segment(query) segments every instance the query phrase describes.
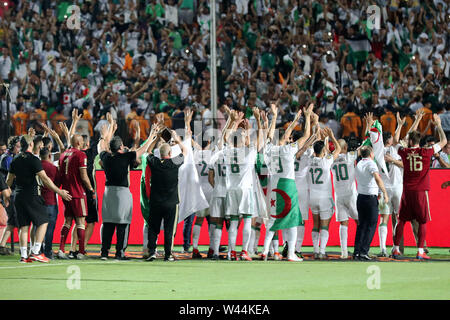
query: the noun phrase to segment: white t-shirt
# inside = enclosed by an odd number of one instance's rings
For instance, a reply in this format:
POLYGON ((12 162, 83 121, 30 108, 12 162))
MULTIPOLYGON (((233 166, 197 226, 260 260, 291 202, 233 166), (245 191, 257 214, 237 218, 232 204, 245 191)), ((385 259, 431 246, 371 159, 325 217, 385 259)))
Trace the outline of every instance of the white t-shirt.
POLYGON ((355 172, 355 162, 358 154, 354 151, 352 151, 344 154, 339 154, 338 158, 334 162, 332 166, 333 180, 335 191, 336 196, 344 196, 351 195, 356 193, 355 172))
POLYGON ((249 148, 245 147, 236 148, 232 147, 227 147, 224 149, 226 172, 226 180, 227 190, 236 189, 253 189, 253 181, 252 170, 254 170, 254 166, 256 161, 257 153, 256 148, 253 146, 249 148))
POLYGON ((271 143, 266 145, 264 152, 266 153, 264 158, 268 160, 267 166, 269 170, 269 174, 276 177, 280 178, 295 179, 295 156, 298 150, 298 144, 296 143, 280 146, 276 146, 271 143))
POLYGON ((309 161, 308 168, 307 180, 310 193, 310 197, 317 198, 330 198, 332 194, 331 170, 330 170, 334 160, 332 155, 328 155, 322 158, 316 157, 311 157, 309 161))
POLYGON ((196 166, 200 184, 204 194, 208 202, 210 201, 212 192, 212 187, 208 180, 208 165, 210 161, 211 157, 211 150, 194 150, 193 154, 194 158, 194 162, 196 166))
POLYGON ((223 150, 213 152, 209 165, 209 170, 214 170, 214 187, 212 197, 225 197, 227 188, 226 187, 226 169, 223 150))
MULTIPOLYGON (((403 169, 391 163, 386 163, 388 171, 387 176, 383 171, 379 172, 382 179, 386 189, 402 188, 403 182, 403 169)), ((388 154, 396 160, 401 160, 401 158, 398 154, 398 150, 402 145, 398 145, 396 146, 384 147, 384 154, 388 154)))
POLYGON ((378 195, 378 186, 372 173, 379 172, 378 168, 375 162, 369 158, 364 158, 360 161, 359 161, 356 167, 356 171, 357 189, 359 194, 368 195, 378 195))

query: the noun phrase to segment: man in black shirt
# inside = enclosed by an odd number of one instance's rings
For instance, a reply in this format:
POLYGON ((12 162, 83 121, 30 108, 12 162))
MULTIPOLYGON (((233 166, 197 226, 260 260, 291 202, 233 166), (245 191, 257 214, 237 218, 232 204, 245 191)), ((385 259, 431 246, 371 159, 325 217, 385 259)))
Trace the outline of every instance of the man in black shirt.
POLYGON ((15 179, 16 185, 16 193, 15 206, 19 227, 19 239, 21 258, 20 262, 25 263, 34 261, 47 262, 50 260, 43 254, 39 254, 41 246, 45 236, 49 217, 46 210, 43 199, 39 193, 36 176, 40 178, 44 185, 67 201, 71 201, 71 197, 67 191, 59 189, 46 174, 42 167, 41 161, 31 153, 34 146, 32 137, 28 135, 23 135, 20 140, 21 148, 22 152, 15 156, 11 163, 7 179, 8 186, 11 186, 15 179), (27 250, 28 230, 31 222, 37 227, 36 232, 36 240, 34 245, 31 249, 31 254, 28 258, 27 250))
POLYGON ((184 160, 187 150, 181 140, 173 130, 171 130, 172 138, 181 148, 182 152, 179 156, 172 158, 171 149, 170 145, 166 143, 162 144, 159 149, 161 159, 154 156, 152 152, 153 146, 150 146, 150 153, 147 159, 147 164, 150 168, 151 172, 151 190, 149 202, 150 204, 150 210, 148 238, 149 257, 146 261, 153 261, 156 257, 155 251, 157 238, 160 230, 162 220, 164 220, 164 239, 165 261, 175 261, 171 251, 175 227, 177 222, 177 213, 179 200, 178 195, 178 171, 184 160))
POLYGON ((117 136, 113 138, 114 133, 117 126, 109 113, 108 114, 109 129, 105 125, 101 129, 101 138, 98 144, 98 151, 100 155, 101 164, 105 172, 106 179, 105 188, 102 204, 102 239, 101 260, 107 260, 114 232, 117 228, 116 259, 121 260, 128 260, 124 253, 127 246, 129 227, 131 223, 132 215, 133 198, 129 189, 129 169, 140 163, 142 154, 147 150, 151 143, 150 138, 139 148, 135 151, 126 151, 121 138, 117 136), (108 152, 108 145, 110 150, 108 152))

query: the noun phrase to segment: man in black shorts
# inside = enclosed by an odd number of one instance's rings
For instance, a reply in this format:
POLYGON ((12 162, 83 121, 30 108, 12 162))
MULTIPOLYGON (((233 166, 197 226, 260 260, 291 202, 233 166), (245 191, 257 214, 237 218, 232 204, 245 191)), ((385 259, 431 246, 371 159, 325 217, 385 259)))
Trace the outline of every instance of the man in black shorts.
POLYGON ((20 138, 21 152, 12 160, 7 179, 8 186, 12 185, 15 180, 16 184, 16 193, 15 206, 19 227, 19 241, 21 258, 20 263, 26 263, 34 261, 45 262, 50 260, 43 254, 39 254, 46 232, 49 219, 43 198, 40 196, 36 176, 40 178, 44 185, 67 201, 71 201, 71 197, 66 190, 59 189, 46 174, 42 167, 41 161, 31 153, 34 146, 32 136, 25 135, 20 138), (27 252, 28 232, 30 222, 36 227, 36 240, 32 248, 29 257, 27 252))

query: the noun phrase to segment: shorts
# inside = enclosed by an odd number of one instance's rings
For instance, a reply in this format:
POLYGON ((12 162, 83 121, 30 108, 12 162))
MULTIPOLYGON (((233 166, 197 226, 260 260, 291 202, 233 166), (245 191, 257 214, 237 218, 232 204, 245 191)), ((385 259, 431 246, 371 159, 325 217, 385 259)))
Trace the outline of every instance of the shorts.
POLYGON ((225 197, 213 197, 210 204, 210 216, 214 218, 224 218, 225 216, 226 209, 225 205, 226 199, 225 197))
POLYGON ((74 198, 73 197, 71 201, 63 201, 65 209, 64 214, 65 217, 79 218, 88 216, 87 215, 87 204, 86 197, 82 197, 84 198, 74 198))
POLYGON ((17 214, 15 206, 15 191, 12 191, 11 197, 10 198, 10 202, 9 206, 5 208, 6 212, 8 217, 7 226, 12 226, 16 228, 19 227, 18 219, 17 218, 17 214))
POLYGON ((226 199, 226 210, 225 217, 238 217, 242 215, 253 215, 255 212, 255 202, 253 189, 232 189, 227 192, 226 199))
POLYGON ((31 223, 38 228, 41 225, 49 222, 49 218, 47 210, 44 199, 38 195, 28 195, 18 193, 20 194, 16 194, 15 202, 14 204, 17 215, 18 227, 30 226, 28 225, 31 223))
POLYGON ((299 187, 299 182, 298 184, 296 180, 297 192, 298 192, 299 206, 302 217, 302 221, 307 221, 309 216, 309 207, 310 209, 309 202, 309 193, 308 189, 303 187, 299 187))
POLYGON ((386 204, 384 201, 384 197, 381 193, 381 196, 379 202, 379 214, 385 214, 389 215, 393 213, 398 213, 399 211, 400 204, 402 193, 402 188, 396 188, 394 189, 386 189, 389 199, 389 203, 386 204))
POLYGON ((196 216, 199 217, 206 217, 210 215, 210 208, 206 208, 206 209, 201 210, 195 213, 196 216))
POLYGON ((404 190, 401 200, 399 212, 399 219, 404 221, 408 221, 417 220, 421 225, 429 221, 430 221, 430 213, 429 206, 428 191, 408 191, 404 190))
POLYGON ((87 195, 86 199, 87 205, 87 210, 86 223, 94 223, 98 222, 98 204, 97 199, 95 199, 93 198, 91 193, 88 192, 87 195))
POLYGON ((320 219, 322 220, 326 220, 330 219, 333 215, 334 211, 334 202, 332 198, 331 197, 327 198, 312 198, 310 195, 309 199, 309 203, 312 213, 316 215, 320 215, 320 219))
POLYGON ((358 220, 358 213, 356 203, 357 199, 357 195, 355 192, 355 194, 344 196, 336 196, 336 220, 337 222, 348 221, 350 216, 353 220, 358 220))

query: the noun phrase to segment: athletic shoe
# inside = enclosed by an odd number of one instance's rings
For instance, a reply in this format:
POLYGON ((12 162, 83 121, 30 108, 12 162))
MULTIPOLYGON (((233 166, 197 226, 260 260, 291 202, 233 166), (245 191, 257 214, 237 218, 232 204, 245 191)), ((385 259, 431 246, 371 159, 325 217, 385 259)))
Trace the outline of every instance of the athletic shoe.
POLYGON ((328 260, 328 256, 325 252, 324 254, 320 253, 319 255, 319 259, 322 260, 328 260))
POLYGON ((425 252, 425 251, 424 249, 424 253, 419 253, 418 251, 416 258, 416 259, 423 260, 429 260, 430 258, 425 252))
POLYGON ((260 260, 265 261, 269 260, 268 259, 267 255, 266 255, 262 253, 260 256, 260 260))
POLYGON ((237 255, 236 251, 231 251, 231 261, 238 261, 237 255))
POLYGON ((33 261, 32 259, 28 258, 21 257, 21 260, 20 258, 19 263, 32 263, 33 261))
POLYGON ((358 254, 353 254, 352 257, 353 260, 357 261, 361 260, 358 258, 361 256, 358 254))
POLYGON ((38 261, 44 263, 48 263, 49 261, 49 259, 43 254, 35 255, 37 254, 31 254, 30 257, 31 260, 38 261))
POLYGON ((8 248, 1 246, 0 247, 0 255, 12 255, 12 254, 9 248, 8 248))
POLYGON ((226 246, 220 246, 219 248, 219 252, 227 252, 227 250, 228 250, 226 246))
POLYGON ((172 262, 176 261, 176 258, 171 254, 170 256, 166 257, 164 257, 164 261, 172 262))
POLYGON ((295 251, 295 253, 298 257, 303 259, 305 257, 303 257, 301 252, 295 251))
POLYGON ((283 259, 282 255, 278 252, 275 252, 274 255, 274 260, 279 261, 283 260, 283 259))
POLYGON ((213 254, 212 258, 211 256, 211 260, 217 261, 215 260, 220 260, 220 259, 219 255, 215 254, 213 254))
POLYGON ((77 251, 70 251, 68 257, 70 259, 76 259, 79 252, 77 251))
POLYGON ((213 249, 209 248, 207 256, 208 259, 211 259, 214 253, 213 249))
POLYGON ((298 257, 298 256, 294 254, 293 256, 287 258, 288 261, 293 262, 302 262, 303 260, 303 259, 298 257))
POLYGON ((67 255, 61 250, 59 250, 57 256, 58 259, 64 259, 64 260, 68 259, 67 255))
POLYGON ((148 253, 144 253, 146 254, 143 254, 142 259, 144 259, 145 260, 149 258, 149 254, 148 253))
POLYGON ((401 254, 398 250, 394 250, 394 248, 391 253, 391 257, 395 259, 398 259, 401 255, 401 254))
POLYGON ((246 251, 242 251, 240 255, 240 260, 251 261, 252 261, 252 257, 251 259, 246 251))
POLYGON ((386 251, 383 250, 380 254, 377 255, 377 257, 387 257, 387 255, 386 251))
POLYGON ((368 255, 359 255, 359 260, 362 261, 372 261, 373 259, 368 255))
POLYGON ((181 253, 190 253, 189 248, 188 249, 182 248, 181 253))
POLYGON ((319 258, 319 253, 314 253, 313 258, 314 256, 314 260, 319 260, 320 256, 319 258))
POLYGON ((340 258, 341 259, 348 259, 348 253, 341 253, 340 258))
POLYGON ((154 261, 156 258, 156 254, 154 253, 150 255, 149 258, 146 259, 146 261, 154 261))
POLYGON ((101 256, 101 258, 99 258, 103 261, 104 261, 108 260, 108 256, 101 256))
POLYGON ((198 249, 193 249, 192 255, 192 259, 201 259, 203 258, 201 254, 200 254, 198 249))
POLYGON ((84 254, 80 253, 78 253, 76 257, 77 260, 86 260, 87 258, 88 257, 84 254))
POLYGON ((123 261, 127 261, 131 260, 131 258, 124 255, 125 256, 117 256, 116 255, 115 260, 123 261))
POLYGON ((288 243, 286 242, 285 241, 282 252, 282 257, 285 258, 287 257, 288 253, 288 243))
POLYGON ((429 253, 429 250, 426 248, 424 248, 424 253, 427 254, 429 253))

